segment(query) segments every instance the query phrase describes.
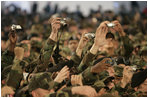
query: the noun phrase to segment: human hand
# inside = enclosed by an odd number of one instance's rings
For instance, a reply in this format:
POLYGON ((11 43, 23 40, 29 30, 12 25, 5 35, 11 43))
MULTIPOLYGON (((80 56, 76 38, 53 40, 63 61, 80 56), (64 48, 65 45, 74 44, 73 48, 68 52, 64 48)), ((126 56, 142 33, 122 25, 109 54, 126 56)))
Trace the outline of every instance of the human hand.
POLYGON ((83 85, 82 80, 82 76, 80 75, 72 75, 71 78, 71 84, 74 85, 79 84, 81 87, 83 85))
POLYGON ((98 93, 98 96, 100 96, 107 93, 105 88, 101 88, 98 93))
POLYGON ((102 22, 98 28, 97 28, 95 36, 94 43, 90 50, 90 51, 92 54, 96 54, 98 51, 99 47, 103 46, 103 45, 107 44, 106 35, 108 31, 108 28, 106 24, 110 23, 108 22, 110 21, 106 21, 102 22))
POLYGON ((110 28, 110 31, 113 33, 118 32, 120 36, 125 36, 125 33, 120 23, 118 23, 120 22, 116 20, 111 22, 116 25, 112 28, 110 28))
POLYGON ((15 93, 12 88, 8 86, 4 86, 3 88, 2 86, 1 92, 1 96, 4 97, 8 97, 5 95, 8 95, 12 97, 13 97, 13 96, 15 93))
POLYGON ((106 35, 108 32, 108 28, 106 24, 110 23, 108 22, 110 21, 105 21, 101 23, 99 27, 98 27, 96 31, 94 43, 99 46, 105 45, 104 44, 106 41, 106 35))
POLYGON ((76 54, 80 57, 81 57, 81 54, 83 49, 86 45, 88 43, 89 39, 86 37, 85 36, 86 33, 83 33, 79 42, 78 46, 76 50, 76 54))
POLYGON ((54 80, 56 82, 60 83, 65 79, 69 77, 69 69, 66 65, 65 67, 63 67, 54 80))
POLYGON ((52 31, 50 35, 50 39, 51 39, 56 42, 57 40, 58 31, 60 28, 60 19, 62 18, 53 18, 53 17, 49 19, 50 25, 51 23, 52 31))
POLYGON ((134 72, 133 73, 133 69, 129 66, 125 66, 127 67, 124 67, 123 74, 123 79, 121 81, 121 87, 123 88, 130 82, 131 82, 132 77, 134 72))
POLYGON ((51 17, 49 20, 49 24, 50 23, 52 28, 52 32, 57 33, 61 26, 60 23, 60 19, 62 18, 56 17, 57 18, 53 17, 55 18, 51 17))
POLYGON ((104 59, 95 65, 91 67, 91 72, 95 73, 99 73, 104 71, 105 70, 106 70, 110 67, 112 66, 108 63, 105 62, 108 60, 110 61, 110 58, 104 58, 104 59))
POLYGON ((16 33, 12 31, 13 32, 10 32, 8 36, 9 36, 10 43, 12 44, 16 44, 17 38, 17 37, 16 33))
POLYGON ((72 87, 71 92, 72 90, 72 94, 77 94, 86 96, 91 97, 96 97, 97 95, 96 91, 95 90, 95 89, 90 86, 75 86, 77 87, 72 87))
POLYGON ((22 60, 24 56, 24 48, 20 47, 15 47, 14 51, 15 55, 15 58, 19 59, 17 60, 22 60))

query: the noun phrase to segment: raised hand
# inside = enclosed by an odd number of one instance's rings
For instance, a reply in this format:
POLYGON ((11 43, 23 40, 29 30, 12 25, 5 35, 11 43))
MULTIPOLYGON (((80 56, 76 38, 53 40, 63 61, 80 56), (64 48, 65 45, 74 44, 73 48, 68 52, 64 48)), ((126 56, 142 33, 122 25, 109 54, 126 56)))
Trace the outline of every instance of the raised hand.
POLYGON ((108 69, 111 65, 108 63, 106 63, 107 59, 109 62, 110 58, 104 58, 104 59, 95 65, 91 67, 91 72, 94 73, 98 73, 99 74, 100 72, 104 72, 103 71, 108 69))
POLYGON ((118 23, 120 22, 116 20, 111 22, 116 25, 112 28, 109 29, 113 32, 118 32, 120 36, 125 36, 125 33, 120 23, 118 23))
POLYGON ((60 29, 61 25, 60 24, 60 19, 62 18, 56 17, 58 18, 53 18, 53 17, 49 19, 49 23, 50 23, 52 28, 52 32, 56 32, 60 29))
POLYGON ((8 97, 5 95, 8 95, 12 97, 13 97, 13 96, 15 93, 12 88, 8 86, 4 86, 3 88, 2 86, 1 92, 1 96, 4 97, 8 97))
POLYGON ((54 80, 56 82, 60 83, 65 79, 69 77, 69 69, 66 65, 65 67, 63 67, 54 80))
POLYGON ((76 54, 80 57, 81 57, 81 54, 83 49, 86 45, 88 43, 89 39, 86 37, 85 36, 86 33, 83 33, 79 42, 78 46, 76 50, 76 54))
POLYGON ((20 47, 16 47, 14 50, 15 56, 15 58, 19 59, 17 60, 22 60, 24 56, 24 48, 20 47))
POLYGON ((49 21, 50 25, 51 23, 52 31, 50 36, 50 40, 51 39, 55 41, 57 41, 57 36, 59 28, 60 30, 61 25, 60 24, 60 19, 62 18, 50 18, 49 21))
POLYGON ((96 93, 95 89, 90 86, 75 86, 77 87, 73 87, 72 90, 72 94, 77 94, 86 96, 91 97, 96 97, 97 95, 97 91, 96 93))
POLYGON ((131 79, 134 73, 131 67, 129 66, 125 66, 123 72, 123 79, 121 81, 121 87, 124 88, 127 84, 131 82, 131 79))
POLYGON ((107 25, 109 22, 110 21, 106 21, 102 22, 98 28, 97 28, 95 36, 94 43, 90 50, 90 51, 92 54, 96 54, 98 51, 99 47, 100 47, 106 44, 107 43, 106 39, 106 35, 108 31, 108 29, 107 25))
POLYGON ((110 23, 108 22, 110 21, 106 21, 102 22, 98 28, 97 28, 94 42, 96 44, 99 46, 105 45, 104 44, 106 41, 105 37, 106 39, 106 35, 108 32, 108 28, 106 24, 110 23))
POLYGON ((12 44, 16 44, 17 38, 17 37, 16 33, 12 31, 13 32, 10 32, 8 36, 9 36, 10 43, 12 44))
POLYGON ((71 78, 71 84, 74 85, 79 84, 81 87, 83 85, 82 80, 82 76, 80 75, 72 75, 71 78))

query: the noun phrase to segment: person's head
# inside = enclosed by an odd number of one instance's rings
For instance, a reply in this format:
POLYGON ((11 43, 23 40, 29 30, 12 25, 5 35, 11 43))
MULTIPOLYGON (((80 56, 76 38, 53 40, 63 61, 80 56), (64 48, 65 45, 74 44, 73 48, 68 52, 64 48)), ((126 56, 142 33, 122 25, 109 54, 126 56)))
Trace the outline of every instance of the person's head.
POLYGON ((71 23, 69 25, 69 32, 75 33, 73 32, 78 32, 78 27, 75 21, 71 21, 71 23))
POLYGON ((135 73, 133 76, 131 80, 131 87, 133 88, 137 91, 147 92, 147 69, 144 70, 140 72, 135 73))
POLYGON ((69 41, 68 42, 68 48, 73 52, 75 52, 77 48, 79 42, 78 38, 74 37, 70 37, 69 41))
POLYGON ((30 80, 29 83, 28 88, 29 92, 33 95, 31 96, 38 97, 46 97, 44 95, 46 95, 50 93, 51 92, 49 91, 54 92, 54 90, 52 90, 53 84, 53 80, 51 78, 51 73, 45 72, 41 72, 43 73, 38 73, 34 75, 33 76, 30 80), (42 93, 43 95, 41 95, 42 93))

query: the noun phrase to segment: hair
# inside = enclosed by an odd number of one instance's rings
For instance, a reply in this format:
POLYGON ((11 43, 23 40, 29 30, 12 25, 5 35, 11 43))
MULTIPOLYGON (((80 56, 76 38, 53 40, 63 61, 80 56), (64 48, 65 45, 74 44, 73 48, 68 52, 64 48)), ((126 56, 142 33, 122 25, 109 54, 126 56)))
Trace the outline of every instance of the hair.
POLYGON ((79 41, 79 39, 75 36, 71 36, 73 37, 70 37, 68 41, 75 40, 79 41))
POLYGON ((134 74, 132 78, 131 87, 133 88, 138 86, 144 82, 146 80, 147 76, 147 69, 146 69, 142 71, 134 74))
POLYGON ((29 40, 33 37, 39 37, 39 35, 35 33, 30 34, 27 38, 29 40))

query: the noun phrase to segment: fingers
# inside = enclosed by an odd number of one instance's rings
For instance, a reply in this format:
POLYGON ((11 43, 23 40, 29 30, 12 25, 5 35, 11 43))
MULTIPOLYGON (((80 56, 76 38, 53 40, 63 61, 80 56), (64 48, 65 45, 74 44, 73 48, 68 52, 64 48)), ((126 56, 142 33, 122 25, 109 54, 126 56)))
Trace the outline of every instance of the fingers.
POLYGON ((82 79, 80 75, 72 75, 71 78, 71 84, 73 85, 78 84, 82 86, 83 84, 82 83, 82 79))
POLYGON ((89 86, 88 85, 86 90, 85 90, 87 94, 88 97, 93 97, 97 96, 97 93, 94 88, 93 88, 89 86))
POLYGON ((66 65, 64 68, 63 67, 59 74, 61 74, 61 77, 65 78, 64 79, 68 77, 69 75, 69 69, 66 65))
POLYGON ((117 24, 119 24, 119 21, 117 20, 113 21, 112 22, 112 23, 117 24))
POLYGON ((105 24, 109 24, 111 22, 107 21, 105 21, 101 23, 100 26, 100 27, 103 26, 108 26, 105 24))
POLYGON ((61 20, 61 18, 57 17, 58 18, 53 18, 53 17, 49 19, 49 23, 53 23, 53 22, 61 20))

